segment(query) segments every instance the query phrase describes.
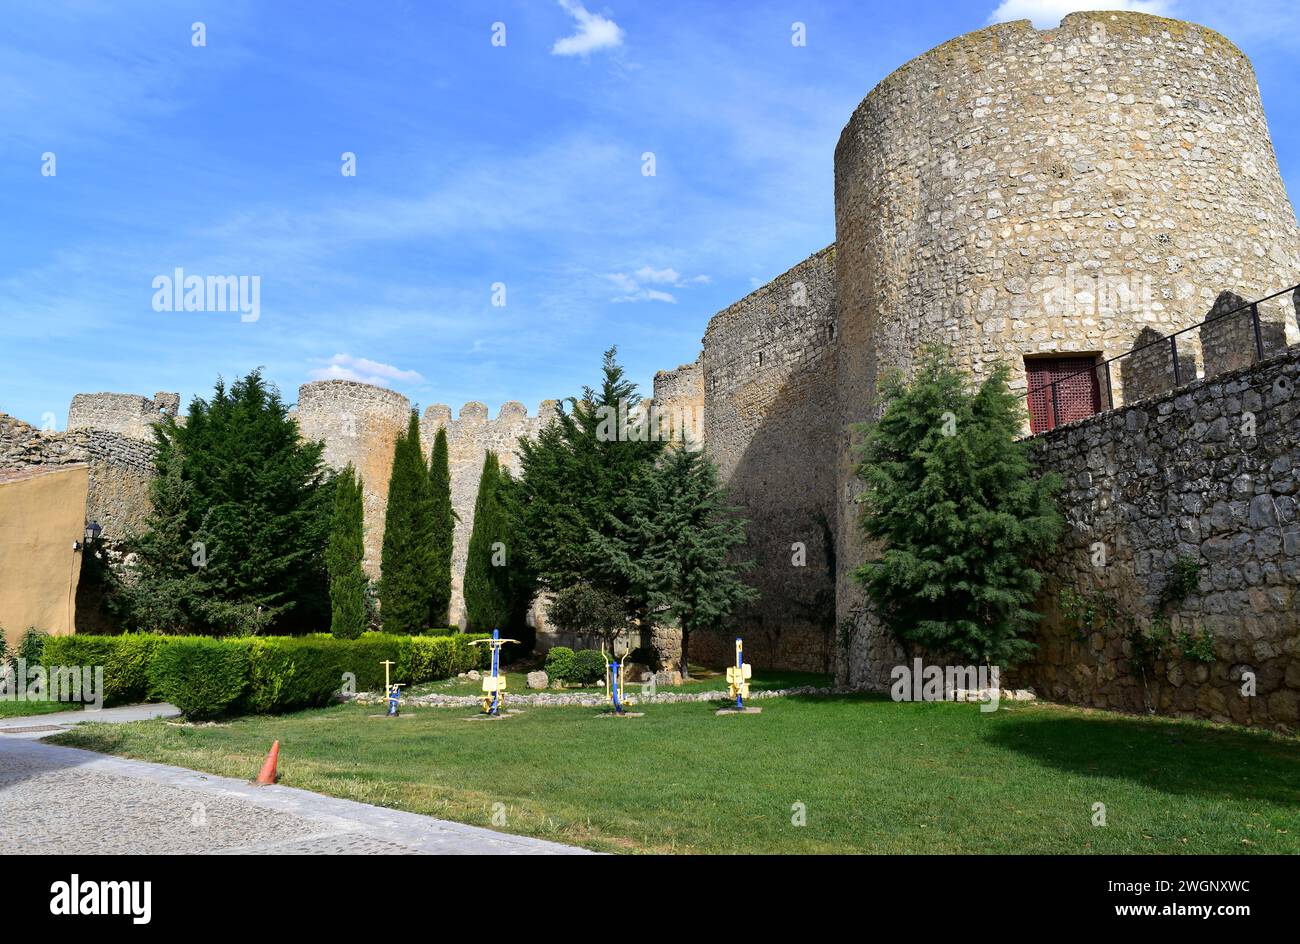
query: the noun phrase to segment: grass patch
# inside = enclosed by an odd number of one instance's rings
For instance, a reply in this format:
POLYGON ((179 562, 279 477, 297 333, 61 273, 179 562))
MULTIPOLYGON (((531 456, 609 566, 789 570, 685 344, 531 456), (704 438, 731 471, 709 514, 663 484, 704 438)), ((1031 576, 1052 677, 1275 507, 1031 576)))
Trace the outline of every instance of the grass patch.
POLYGON ((176 727, 152 721, 120 725, 85 724, 50 741, 242 778, 253 777, 273 739, 281 740, 282 784, 488 827, 495 802, 505 804, 510 831, 611 851, 722 853, 1300 853, 1300 742, 1280 736, 1198 723, 1117 715, 1044 705, 1019 705, 988 714, 963 703, 899 704, 875 697, 848 697, 765 700, 761 716, 716 717, 710 704, 650 705, 641 719, 610 720, 587 708, 534 708, 504 721, 469 723, 466 709, 419 709, 394 720, 378 717, 375 706, 344 705, 283 716, 242 718, 222 727, 176 727), (1092 826, 1093 803, 1106 804, 1107 826, 1092 826), (795 802, 806 806, 807 826, 790 823, 795 802))

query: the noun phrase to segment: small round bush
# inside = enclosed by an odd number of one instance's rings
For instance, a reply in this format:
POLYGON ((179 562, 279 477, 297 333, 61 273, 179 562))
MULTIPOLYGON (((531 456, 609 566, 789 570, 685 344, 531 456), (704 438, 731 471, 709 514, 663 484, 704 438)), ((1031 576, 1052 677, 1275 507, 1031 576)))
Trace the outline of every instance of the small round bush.
POLYGON ((572 681, 582 685, 591 685, 596 682, 604 679, 606 671, 606 660, 601 652, 594 650, 581 650, 573 653, 572 681))
POLYGON ((557 646, 550 649, 546 658, 544 668, 548 676, 552 680, 564 683, 572 681, 572 677, 574 665, 574 653, 572 649, 562 646, 557 646))

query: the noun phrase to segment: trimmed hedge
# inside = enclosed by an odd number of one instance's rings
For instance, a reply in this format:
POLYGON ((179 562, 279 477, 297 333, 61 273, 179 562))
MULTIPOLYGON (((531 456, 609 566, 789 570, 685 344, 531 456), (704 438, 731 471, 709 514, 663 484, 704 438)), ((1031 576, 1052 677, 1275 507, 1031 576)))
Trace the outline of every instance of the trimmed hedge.
POLYGON ((207 718, 222 714, 245 693, 249 682, 250 650, 248 646, 209 637, 176 637, 156 649, 149 667, 150 689, 177 706, 187 718, 207 718))
POLYGON ((380 691, 384 680, 383 661, 392 661, 392 680, 409 684, 445 678, 485 664, 486 648, 469 645, 484 635, 406 636, 367 633, 356 639, 338 639, 322 634, 300 637, 241 637, 161 636, 141 634, 53 637, 47 645, 45 660, 48 665, 103 665, 106 704, 155 699, 170 701, 190 717, 209 717, 229 711, 269 713, 326 705, 345 684, 345 675, 354 676, 357 691, 380 691))
POLYGON ((57 666, 104 666, 104 704, 109 705, 145 701, 152 697, 149 680, 149 666, 156 648, 170 638, 149 634, 126 634, 118 636, 73 635, 53 636, 46 640, 43 655, 46 664, 57 666))

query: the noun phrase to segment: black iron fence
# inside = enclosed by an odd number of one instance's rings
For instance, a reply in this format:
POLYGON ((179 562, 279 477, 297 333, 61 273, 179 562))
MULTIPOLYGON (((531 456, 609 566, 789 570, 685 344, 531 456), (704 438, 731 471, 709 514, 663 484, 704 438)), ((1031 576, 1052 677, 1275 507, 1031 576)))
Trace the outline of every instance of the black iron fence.
MULTIPOLYGON (((1050 388, 1050 400, 1053 429, 1061 425, 1061 385, 1091 374, 1094 379, 1098 379, 1098 371, 1103 372, 1107 409, 1116 408, 1111 365, 1165 345, 1169 346, 1169 362, 1172 368, 1173 387, 1181 386, 1184 382, 1183 369, 1178 350, 1178 338, 1193 331, 1202 331, 1207 326, 1248 313, 1253 344, 1253 363, 1262 360, 1266 357, 1264 334, 1260 316, 1260 305, 1291 294, 1296 300, 1297 327, 1300 327, 1300 285, 1295 285, 1261 298, 1219 311, 1214 310, 1202 321, 1176 332, 1139 345, 1117 356, 1100 361, 1088 368, 1057 378, 1049 383, 1028 387, 1021 396, 1029 398, 1050 388)), ((1192 375, 1187 380, 1198 379, 1193 365, 1192 375)))

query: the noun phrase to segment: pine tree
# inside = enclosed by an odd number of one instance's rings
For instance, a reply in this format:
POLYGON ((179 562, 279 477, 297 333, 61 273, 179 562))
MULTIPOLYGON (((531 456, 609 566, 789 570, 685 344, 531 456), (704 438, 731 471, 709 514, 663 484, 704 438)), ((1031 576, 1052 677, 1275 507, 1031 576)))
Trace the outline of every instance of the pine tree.
POLYGON ((503 483, 498 458, 495 452, 487 451, 477 495, 464 579, 464 595, 466 615, 466 630, 470 632, 488 632, 495 628, 508 629, 511 621, 510 534, 502 493, 503 483))
POLYGON ((632 593, 647 598, 656 618, 676 621, 681 631, 680 673, 687 677, 690 639, 693 632, 721 630, 738 605, 757 599, 759 593, 740 578, 752 563, 731 560, 731 550, 745 542, 745 522, 730 508, 715 465, 702 451, 670 448, 650 475, 643 477, 629 495, 622 518, 612 518, 610 535, 589 534, 604 569, 619 574, 632 593))
POLYGON ((630 619, 645 619, 649 601, 629 583, 626 574, 604 567, 604 560, 590 540, 591 533, 609 536, 614 532, 610 521, 623 519, 628 496, 642 477, 650 474, 666 443, 650 435, 649 424, 639 421, 636 414, 641 401, 635 384, 626 379, 613 347, 605 353, 600 389, 584 388, 581 398, 570 398, 568 406, 532 440, 520 440, 521 477, 517 489, 517 525, 525 557, 535 569, 537 585, 552 592, 584 582, 622 598, 630 619))
POLYGON ((380 614, 385 632, 400 634, 418 633, 428 622, 430 611, 430 596, 434 581, 433 508, 428 467, 424 460, 420 440, 418 414, 412 409, 406 432, 399 436, 395 447, 388 492, 381 566, 380 597, 380 614))
POLYGON ((126 539, 126 547, 130 554, 126 579, 108 605, 110 610, 121 617, 131 628, 139 631, 169 633, 201 632, 204 628, 200 613, 205 594, 204 571, 191 563, 193 536, 188 523, 194 488, 182 476, 183 463, 179 452, 170 439, 163 438, 158 442, 155 460, 155 476, 149 484, 150 510, 143 533, 126 539))
POLYGON ((430 625, 436 627, 448 627, 452 585, 452 565, 454 534, 456 515, 452 505, 448 445, 445 427, 440 427, 437 432, 430 457, 430 483, 433 522, 432 545, 434 554, 433 581, 431 591, 430 625))
POLYGON ((155 426, 157 476, 151 488, 151 514, 144 534, 134 541, 135 561, 123 599, 133 626, 173 632, 252 633, 271 627, 287 631, 318 628, 328 610, 328 578, 323 562, 333 494, 321 461, 322 443, 302 441, 297 424, 275 390, 255 370, 228 388, 218 380, 211 400, 193 399, 184 425, 169 417, 155 426))
POLYGON ((1038 615, 1030 610, 1042 578, 1031 562, 1054 547, 1063 525, 1053 499, 1061 484, 1055 473, 1035 478, 1026 442, 1020 439, 1023 404, 1007 387, 1008 369, 1000 365, 974 393, 942 349, 925 351, 914 379, 909 383, 895 375, 882 388, 885 414, 869 429, 858 473, 865 483, 862 524, 867 536, 883 543, 883 553, 855 571, 880 615, 907 650, 916 644, 939 656, 995 664, 1012 664, 1031 653, 1033 645, 1021 637, 1038 615))
POLYGON ((363 498, 362 483, 350 463, 336 478, 332 524, 326 557, 330 583, 331 617, 331 633, 338 638, 357 638, 366 628, 366 597, 367 578, 362 567, 364 555, 363 530, 363 498))

